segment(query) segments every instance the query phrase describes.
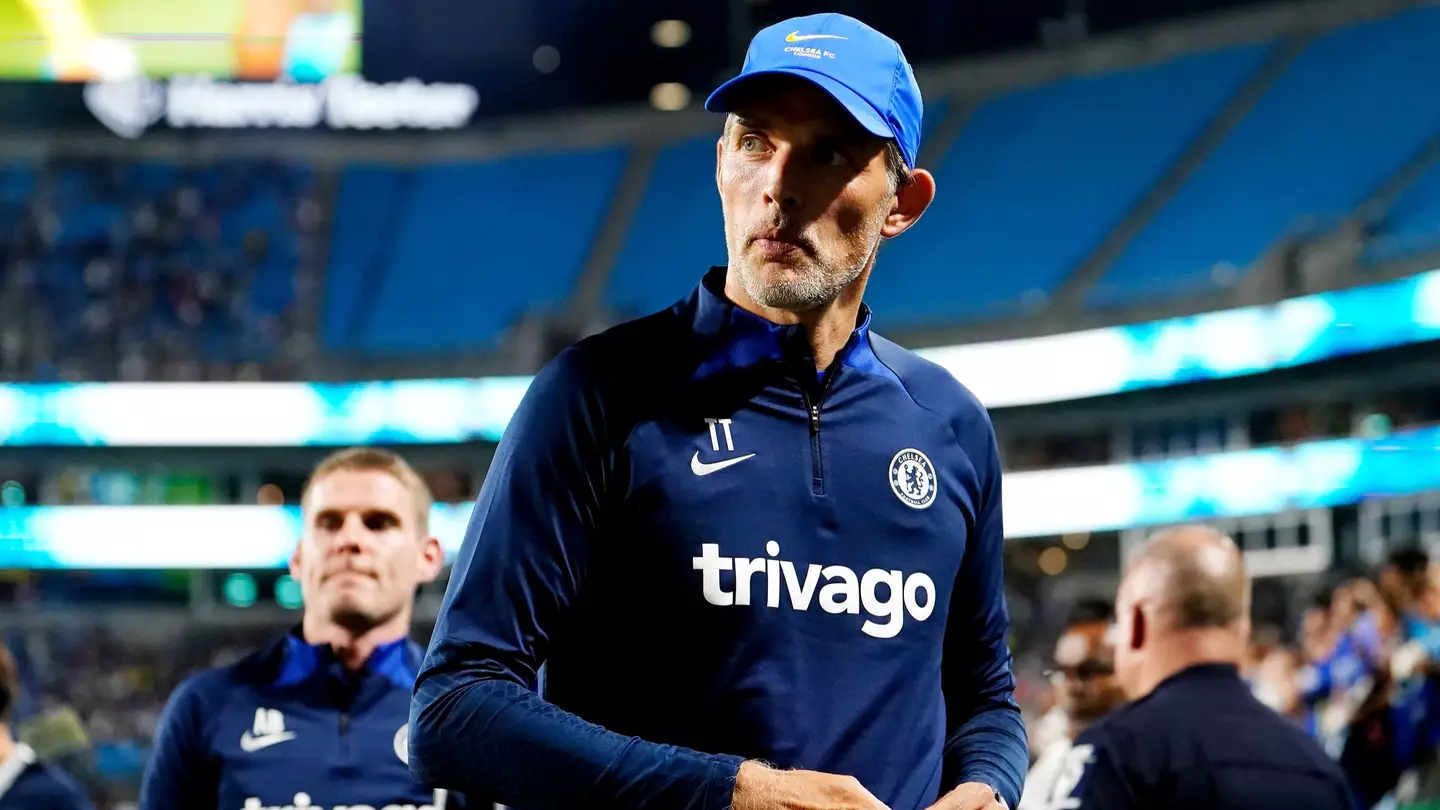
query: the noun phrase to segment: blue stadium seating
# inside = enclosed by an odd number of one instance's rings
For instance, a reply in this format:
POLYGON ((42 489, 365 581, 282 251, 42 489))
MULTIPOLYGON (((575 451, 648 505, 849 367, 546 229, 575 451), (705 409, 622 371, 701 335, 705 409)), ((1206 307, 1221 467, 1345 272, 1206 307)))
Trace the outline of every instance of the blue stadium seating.
POLYGON ((1399 197, 1378 227, 1379 233, 1366 257, 1369 262, 1391 260, 1409 254, 1440 248, 1440 163, 1422 176, 1399 197))
POLYGON ((635 316, 662 309, 687 294, 708 266, 726 264, 727 256, 720 205, 714 181, 716 134, 709 134, 667 146, 656 156, 647 190, 634 215, 627 237, 610 277, 606 303, 623 316, 635 316))
POLYGON ((1303 226, 1308 217, 1322 221, 1348 215, 1440 129, 1440 105, 1431 102, 1440 76, 1440 8, 1431 6, 1328 34, 1310 44, 1240 124, 1086 296, 1092 306, 1123 304, 1134 300, 1192 294, 1214 284, 1212 269, 1218 265, 1249 267, 1290 228, 1303 226))
POLYGON ((1089 255, 1261 63, 1270 46, 1254 44, 1185 58, 1142 69, 1077 78, 992 98, 978 107, 934 168, 939 188, 936 202, 913 230, 883 248, 868 294, 879 325, 928 325, 960 319, 1015 314, 1042 300, 1089 255))
MULTIPOLYGON (((556 307, 566 299, 607 211, 624 165, 626 150, 617 147, 585 152, 522 155, 495 162, 431 165, 407 173, 397 190, 403 212, 389 224, 375 202, 341 199, 338 215, 380 220, 378 245, 369 242, 330 263, 330 283, 360 288, 330 294, 326 317, 346 326, 326 324, 325 333, 331 337, 348 332, 347 349, 374 354, 487 350, 504 330, 526 312, 556 307)), ((358 229, 361 224, 337 221, 337 233, 358 229)), ((344 198, 359 193, 353 182, 340 186, 344 198)))
POLYGON ((341 176, 336 198, 325 291, 324 314, 321 324, 321 340, 328 349, 344 350, 360 320, 360 308, 374 277, 383 270, 389 258, 384 251, 400 220, 403 201, 401 190, 406 171, 393 167, 356 165, 347 168, 341 176))
POLYGON ((18 164, 0 164, 0 244, 7 242, 14 234, 18 227, 19 221, 36 181, 36 170, 32 165, 18 164))
MULTIPOLYGON (((267 359, 278 345, 276 321, 292 304, 299 251, 295 214, 302 201, 313 198, 313 172, 307 167, 269 161, 222 161, 197 169, 157 163, 133 164, 85 160, 60 162, 54 167, 45 211, 54 214, 57 227, 43 237, 43 250, 36 254, 36 312, 57 344, 92 346, 83 356, 87 374, 107 375, 106 366, 125 353, 156 345, 161 335, 178 330, 186 336, 195 359, 212 363, 267 359), (119 308, 105 298, 127 289, 152 291, 144 305, 119 308), (94 261, 111 270, 87 279, 86 269, 94 261)), ((13 226, 35 179, 34 171, 5 172, 0 184, 0 216, 13 226)), ((36 369, 37 378, 47 378, 52 371, 36 369)))
MULTIPOLYGON (((720 205, 714 183, 715 147, 718 131, 663 147, 655 161, 645 194, 634 215, 627 238, 610 276, 606 302, 615 312, 625 316, 641 315, 665 308, 689 292, 706 268, 727 263, 727 256, 720 205)), ((949 98, 941 96, 926 102, 923 131, 927 135, 949 110, 949 98)))

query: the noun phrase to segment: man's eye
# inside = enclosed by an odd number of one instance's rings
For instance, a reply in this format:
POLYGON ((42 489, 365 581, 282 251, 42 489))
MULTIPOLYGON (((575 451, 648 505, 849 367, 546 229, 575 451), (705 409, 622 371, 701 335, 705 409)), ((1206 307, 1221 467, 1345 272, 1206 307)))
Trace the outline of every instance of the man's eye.
POLYGON ((763 144, 757 136, 751 135, 745 135, 740 142, 741 151, 752 152, 760 151, 763 147, 763 144))
POLYGON ((815 150, 815 161, 821 165, 826 166, 836 167, 848 165, 850 161, 843 153, 835 149, 826 147, 820 147, 815 150))

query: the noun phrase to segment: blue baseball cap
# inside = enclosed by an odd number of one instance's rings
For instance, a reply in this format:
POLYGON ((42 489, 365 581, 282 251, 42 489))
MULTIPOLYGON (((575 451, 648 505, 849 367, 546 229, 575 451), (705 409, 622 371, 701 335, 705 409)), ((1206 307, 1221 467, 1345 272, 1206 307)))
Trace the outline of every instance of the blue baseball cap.
POLYGON ((843 106, 866 130, 878 136, 895 139, 907 166, 914 169, 920 141, 923 101, 914 73, 897 42, 856 19, 835 12, 789 19, 761 30, 752 40, 740 74, 721 85, 706 100, 705 109, 712 112, 730 112, 727 102, 734 88, 754 76, 783 74, 796 76, 816 84, 843 106))

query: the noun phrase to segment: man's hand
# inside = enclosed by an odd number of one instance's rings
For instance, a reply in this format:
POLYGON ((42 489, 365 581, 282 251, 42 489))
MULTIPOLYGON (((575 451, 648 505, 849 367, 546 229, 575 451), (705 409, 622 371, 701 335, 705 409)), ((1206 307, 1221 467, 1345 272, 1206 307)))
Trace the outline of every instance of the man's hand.
POLYGON ((1006 810, 1006 806, 1000 801, 994 789, 989 785, 971 782, 962 784, 940 798, 929 810, 1006 810))
POLYGON ((888 810, 885 805, 865 788, 853 777, 801 770, 775 770, 753 760, 741 763, 736 779, 731 810, 888 810))

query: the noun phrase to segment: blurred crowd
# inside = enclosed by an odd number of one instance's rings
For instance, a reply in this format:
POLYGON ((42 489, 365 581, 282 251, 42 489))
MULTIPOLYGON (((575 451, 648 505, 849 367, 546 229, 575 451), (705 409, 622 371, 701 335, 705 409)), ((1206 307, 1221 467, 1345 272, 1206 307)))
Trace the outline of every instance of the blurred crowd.
MULTIPOLYGON (((1244 673, 1258 699, 1310 732, 1342 766, 1351 781, 1360 808, 1440 808, 1440 566, 1426 552, 1413 547, 1397 551, 1372 575, 1346 578, 1324 588, 1296 618, 1289 634, 1272 625, 1256 625, 1244 673)), ((25 675, 20 731, 37 749, 50 748, 80 776, 104 807, 119 808, 133 800, 159 714, 171 690, 186 676, 202 668, 230 663, 284 629, 278 625, 205 626, 189 624, 183 634, 157 627, 150 633, 93 622, 83 627, 12 632, 6 639, 25 675), (55 716, 76 717, 86 739, 83 755, 53 741, 55 716)), ((1099 600, 1081 600, 1072 610, 1052 650, 1017 649, 1017 697, 1025 711, 1032 755, 1032 779, 1054 779, 1074 737, 1125 701, 1113 670, 1112 606, 1099 600), (1044 658, 1044 670, 1029 663, 1044 658)), ((416 638, 424 640, 426 628, 417 627, 416 638)), ((1026 800, 1023 810, 1042 807, 1026 800)))
POLYGON ((0 166, 0 380, 51 381, 227 380, 293 377, 313 353, 323 245, 323 214, 311 169, 272 161, 222 161, 197 168, 100 160, 47 163, 42 169, 0 166))
POLYGON ((16 710, 18 734, 44 757, 61 763, 81 781, 101 809, 125 807, 137 797, 139 781, 159 717, 172 690, 185 678, 201 669, 229 664, 263 644, 282 629, 274 626, 193 628, 182 633, 163 631, 137 632, 135 628, 90 624, 10 633, 5 640, 17 663, 22 679, 22 694, 16 710))
MULTIPOLYGON (((1373 576, 1346 578, 1333 588, 1323 589, 1304 613, 1291 643, 1273 626, 1256 626, 1243 673, 1259 700, 1308 730, 1343 767, 1360 808, 1440 808, 1440 621, 1440 568, 1423 549, 1407 548, 1395 552, 1373 576)), ((1028 716, 1032 760, 1031 779, 1040 785, 1054 780, 1072 740, 1089 725, 1117 708, 1125 699, 1114 678, 1110 606, 1087 601, 1078 605, 1053 649, 1048 689, 1037 691, 1028 716)), ((1023 810, 1043 807, 1022 801, 1023 810)))

